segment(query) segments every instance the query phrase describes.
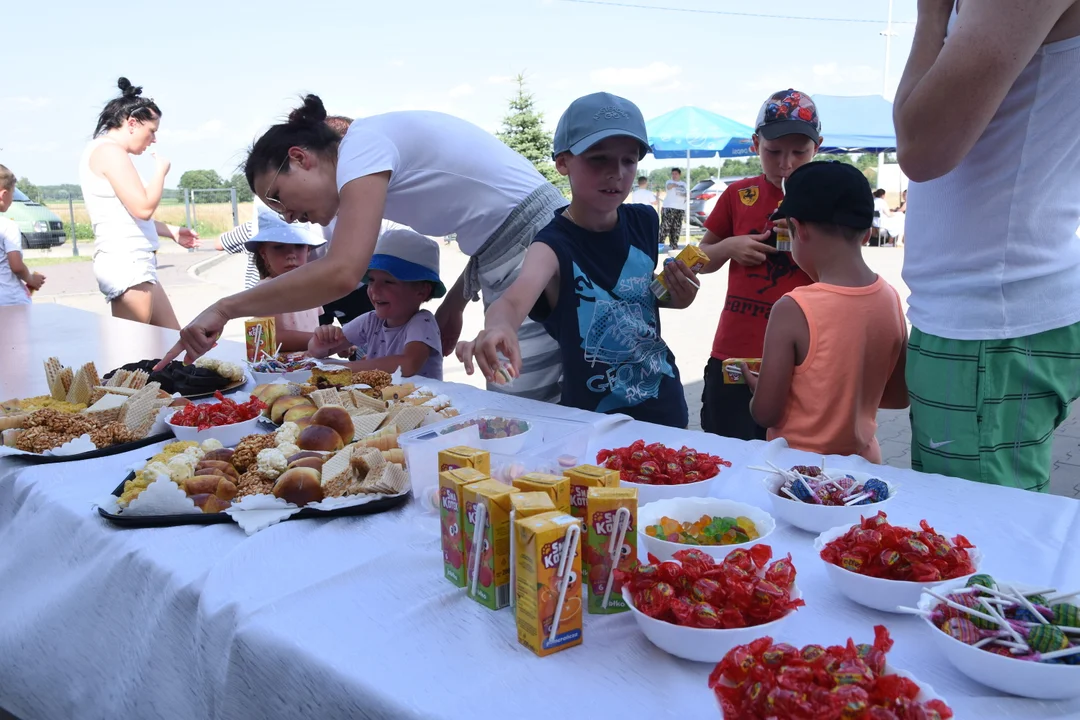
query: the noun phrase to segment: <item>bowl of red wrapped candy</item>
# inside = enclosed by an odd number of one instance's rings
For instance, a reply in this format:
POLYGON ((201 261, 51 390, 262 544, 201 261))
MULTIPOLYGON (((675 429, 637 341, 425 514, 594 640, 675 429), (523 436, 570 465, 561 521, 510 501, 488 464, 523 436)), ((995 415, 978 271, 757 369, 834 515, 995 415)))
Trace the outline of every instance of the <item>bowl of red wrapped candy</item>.
POLYGON ((216 439, 226 447, 235 446, 242 438, 255 432, 259 416, 266 405, 257 398, 249 397, 241 402, 223 396, 220 392, 215 392, 215 402, 193 403, 187 405, 166 419, 166 423, 178 440, 201 442, 208 439, 216 439))
POLYGON ((601 450, 597 455, 596 465, 620 471, 620 486, 637 489, 639 505, 676 497, 703 497, 709 495, 713 479, 718 475, 723 467, 731 467, 731 463, 722 458, 692 449, 685 446, 677 450, 660 443, 647 444, 642 440, 637 440, 628 447, 601 450))
POLYGON ((692 497, 656 501, 640 507, 638 512, 639 542, 648 552, 662 560, 670 560, 678 550, 697 547, 717 560, 723 560, 731 550, 764 541, 775 529, 776 523, 770 515, 757 507, 727 499, 692 497))
POLYGON ((893 643, 885 626, 875 626, 875 639, 873 645, 857 644, 850 637, 844 646, 807 645, 801 649, 786 643, 773 643, 772 637, 760 637, 747 644, 733 647, 713 669, 708 682, 720 705, 725 720, 757 720, 762 718, 915 718, 947 720, 953 717, 953 711, 932 688, 906 672, 892 668, 886 661, 886 655, 893 643))
POLYGON ((765 629, 774 628, 804 604, 795 582, 796 572, 789 555, 769 563, 773 553, 769 545, 756 545, 748 549, 734 549, 720 563, 698 548, 680 550, 670 562, 650 556, 650 563, 616 575, 621 583, 623 596, 643 633, 654 645, 675 656, 698 662, 716 662, 735 645, 747 642, 765 629))
POLYGON ((898 488, 890 482, 865 472, 821 468, 816 466, 794 466, 789 471, 775 466, 764 479, 776 517, 807 532, 820 533, 840 525, 855 523, 866 513, 884 509, 896 494, 898 488))
POLYGON ((951 540, 935 531, 924 519, 918 529, 890 525, 884 512, 879 511, 876 516, 864 518, 857 525, 836 527, 819 535, 813 544, 825 564, 828 576, 840 592, 856 603, 885 612, 898 612, 898 606, 913 606, 918 602, 924 587, 936 585, 949 580, 969 577, 977 573, 982 559, 982 553, 962 535, 957 535, 951 540))
POLYGON ((964 580, 951 581, 923 594, 918 604, 918 610, 931 629, 934 643, 956 669, 974 680, 997 690, 1019 696, 1047 700, 1063 700, 1080 696, 1080 609, 1074 602, 1078 593, 1059 593, 1053 588, 1036 588, 1028 585, 999 583, 990 575, 980 574, 964 580))

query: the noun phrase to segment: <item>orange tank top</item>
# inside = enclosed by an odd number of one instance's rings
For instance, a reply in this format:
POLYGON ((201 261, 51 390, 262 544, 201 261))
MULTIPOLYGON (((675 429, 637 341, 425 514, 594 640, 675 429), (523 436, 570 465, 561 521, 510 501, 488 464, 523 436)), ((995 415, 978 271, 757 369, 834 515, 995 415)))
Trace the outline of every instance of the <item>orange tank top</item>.
POLYGON ((866 287, 847 287, 818 283, 793 290, 786 294, 798 304, 805 316, 809 330, 809 347, 803 363, 795 368, 786 408, 779 424, 768 431, 769 440, 782 436, 791 447, 821 454, 859 455, 874 463, 881 463, 881 453, 876 438, 876 415, 887 383, 898 361, 907 333, 899 295, 880 275, 875 282, 866 287))

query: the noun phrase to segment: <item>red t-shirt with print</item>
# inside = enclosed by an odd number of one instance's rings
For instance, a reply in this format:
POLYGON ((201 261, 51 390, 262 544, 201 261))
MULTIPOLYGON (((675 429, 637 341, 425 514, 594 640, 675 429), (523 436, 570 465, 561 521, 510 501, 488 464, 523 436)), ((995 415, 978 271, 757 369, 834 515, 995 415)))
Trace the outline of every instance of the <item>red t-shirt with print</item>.
MULTIPOLYGON (((767 255, 766 261, 758 266, 746 267, 732 260, 728 262, 729 274, 727 294, 714 339, 711 356, 720 360, 731 358, 761 358, 766 328, 772 305, 790 290, 813 283, 810 277, 794 263, 791 253, 779 252, 767 255)), ((761 233, 772 226, 768 217, 775 212, 783 198, 783 192, 762 175, 732 183, 723 193, 705 223, 705 227, 721 239, 737 236, 761 233)))

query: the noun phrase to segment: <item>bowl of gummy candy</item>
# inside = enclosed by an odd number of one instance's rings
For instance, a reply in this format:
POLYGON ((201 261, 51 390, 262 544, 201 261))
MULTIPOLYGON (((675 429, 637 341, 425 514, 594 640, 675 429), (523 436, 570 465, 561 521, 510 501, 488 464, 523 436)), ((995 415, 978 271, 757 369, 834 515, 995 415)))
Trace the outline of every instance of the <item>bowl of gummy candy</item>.
POLYGON ((899 606, 915 606, 924 589, 955 579, 966 579, 977 573, 982 560, 982 553, 964 535, 956 535, 950 539, 922 520, 916 529, 889 524, 885 513, 879 511, 876 515, 865 517, 853 526, 841 526, 824 532, 815 539, 814 546, 824 563, 829 579, 840 592, 856 603, 885 612, 905 612, 899 606))
POLYGON ((775 643, 769 635, 732 648, 709 674, 708 685, 715 694, 723 716, 728 720, 755 720, 762 718, 913 718, 948 720, 954 716, 952 709, 932 688, 909 673, 892 667, 885 657, 894 644, 885 626, 877 625, 873 644, 859 643, 850 638, 842 645, 826 646, 814 644, 798 648, 785 642, 775 643))
POLYGON ((788 470, 774 466, 770 468, 756 468, 770 471, 763 481, 769 494, 774 516, 808 532, 819 533, 840 525, 858 522, 861 517, 886 507, 897 492, 896 486, 888 481, 864 472, 834 469, 827 470, 814 466, 796 466, 788 470))
POLYGON ((1060 593, 1052 588, 1000 582, 990 575, 980 574, 972 577, 943 584, 922 595, 917 610, 929 626, 934 643, 956 669, 976 681, 1005 693, 1044 700, 1063 700, 1080 696, 1080 593, 1060 593))
POLYGON ((692 497, 655 501, 639 507, 638 520, 640 544, 651 554, 662 560, 670 560, 677 551, 696 546, 716 560, 723 560, 735 547, 746 547, 764 540, 775 530, 776 524, 770 515, 757 507, 727 499, 692 497))
POLYGON ((497 416, 482 416, 471 418, 466 421, 454 424, 440 430, 440 434, 447 434, 473 425, 477 426, 480 436, 480 449, 493 453, 511 455, 520 451, 526 444, 533 430, 529 421, 520 418, 497 416))
POLYGON ((637 566, 626 572, 616 571, 617 584, 640 629, 653 644, 672 655, 697 662, 717 662, 733 647, 750 641, 764 632, 773 631, 805 603, 795 582, 796 570, 789 555, 772 561, 772 550, 769 545, 760 544, 747 548, 737 548, 718 561, 698 548, 681 549, 671 560, 660 562, 658 558, 650 557, 650 564, 637 566))

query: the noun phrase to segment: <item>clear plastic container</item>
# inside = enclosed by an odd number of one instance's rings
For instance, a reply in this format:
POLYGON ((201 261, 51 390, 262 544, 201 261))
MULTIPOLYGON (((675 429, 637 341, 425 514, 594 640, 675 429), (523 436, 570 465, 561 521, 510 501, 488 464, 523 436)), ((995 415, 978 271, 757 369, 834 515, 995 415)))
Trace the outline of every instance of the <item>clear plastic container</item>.
POLYGON ((464 444, 490 452, 492 478, 509 484, 513 478, 531 472, 545 472, 561 474, 563 469, 588 462, 587 452, 593 433, 593 426, 586 422, 485 408, 467 413, 402 434, 397 441, 404 452, 416 496, 422 498, 438 484, 437 452, 447 447, 464 444), (516 426, 528 428, 512 437, 480 439, 476 424, 486 417, 517 421, 516 426), (472 441, 462 442, 457 439, 471 434, 472 441))

